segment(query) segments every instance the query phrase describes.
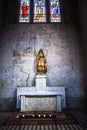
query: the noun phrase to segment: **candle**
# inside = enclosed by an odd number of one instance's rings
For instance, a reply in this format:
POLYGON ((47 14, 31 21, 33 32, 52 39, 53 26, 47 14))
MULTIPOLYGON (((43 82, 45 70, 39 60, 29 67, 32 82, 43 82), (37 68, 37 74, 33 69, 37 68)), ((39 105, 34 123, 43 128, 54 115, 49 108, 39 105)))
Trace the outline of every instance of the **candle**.
POLYGON ((45 113, 43 116, 46 117, 45 113))
POLYGON ((24 118, 25 116, 23 113, 22 117, 24 118))
POLYGON ((39 117, 41 117, 40 113, 38 116, 39 117))
POLYGON ((32 116, 33 117, 35 117, 34 113, 32 116))
POLYGON ((50 114, 49 116, 51 117, 53 115, 50 114))

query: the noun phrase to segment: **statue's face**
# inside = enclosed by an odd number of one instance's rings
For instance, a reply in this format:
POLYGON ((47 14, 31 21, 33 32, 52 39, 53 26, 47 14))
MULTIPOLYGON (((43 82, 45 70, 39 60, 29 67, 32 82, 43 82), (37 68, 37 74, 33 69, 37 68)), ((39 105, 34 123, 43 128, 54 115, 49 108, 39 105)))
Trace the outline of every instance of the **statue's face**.
POLYGON ((42 58, 44 56, 42 52, 39 53, 39 54, 42 58))

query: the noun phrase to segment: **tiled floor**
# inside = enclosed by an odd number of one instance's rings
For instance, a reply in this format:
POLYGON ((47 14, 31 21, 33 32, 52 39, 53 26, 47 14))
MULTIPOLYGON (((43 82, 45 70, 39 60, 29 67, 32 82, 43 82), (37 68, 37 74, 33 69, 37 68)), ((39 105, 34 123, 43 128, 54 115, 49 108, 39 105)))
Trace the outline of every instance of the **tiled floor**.
POLYGON ((87 130, 87 112, 81 111, 74 111, 72 112, 71 112, 76 118, 81 126, 83 127, 83 130, 87 130))
POLYGON ((3 125, 3 121, 10 115, 12 114, 10 113, 4 113, 0 112, 0 130, 87 130, 87 112, 73 111, 75 112, 71 112, 77 119, 79 123, 80 124, 71 124, 57 125, 53 124, 55 125, 21 125, 21 126, 19 125, 15 126, 17 125, 12 126, 12 125, 9 126, 3 125))
POLYGON ((76 124, 72 124, 68 125, 29 125, 15 126, 1 126, 0 130, 83 130, 80 125, 76 124))

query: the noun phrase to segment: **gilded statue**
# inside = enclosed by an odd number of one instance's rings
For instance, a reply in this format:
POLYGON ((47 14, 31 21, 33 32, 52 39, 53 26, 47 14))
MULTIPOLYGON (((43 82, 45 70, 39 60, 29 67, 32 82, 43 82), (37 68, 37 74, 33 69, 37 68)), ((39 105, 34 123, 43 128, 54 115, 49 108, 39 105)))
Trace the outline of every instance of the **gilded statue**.
POLYGON ((42 49, 40 49, 36 57, 36 63, 37 73, 42 74, 46 73, 47 69, 47 65, 46 58, 45 57, 42 49))

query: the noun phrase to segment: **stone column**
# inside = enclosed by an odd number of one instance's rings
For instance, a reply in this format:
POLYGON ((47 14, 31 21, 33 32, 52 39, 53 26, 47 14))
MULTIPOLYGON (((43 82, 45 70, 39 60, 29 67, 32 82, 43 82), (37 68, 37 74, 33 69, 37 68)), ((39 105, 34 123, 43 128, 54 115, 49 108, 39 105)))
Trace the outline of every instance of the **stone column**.
POLYGON ((62 111, 61 104, 61 95, 57 95, 56 99, 57 97, 56 101, 57 99, 56 104, 56 110, 57 112, 61 112, 62 111))
POLYGON ((23 95, 21 95, 21 111, 25 111, 25 96, 23 95))

